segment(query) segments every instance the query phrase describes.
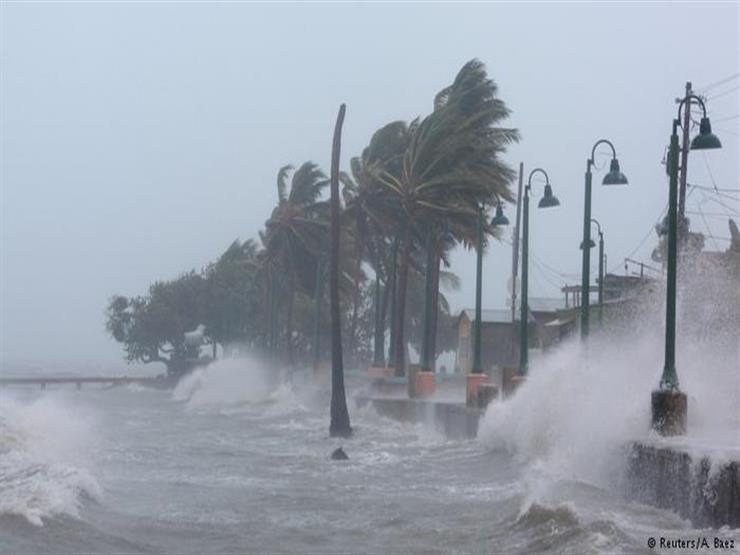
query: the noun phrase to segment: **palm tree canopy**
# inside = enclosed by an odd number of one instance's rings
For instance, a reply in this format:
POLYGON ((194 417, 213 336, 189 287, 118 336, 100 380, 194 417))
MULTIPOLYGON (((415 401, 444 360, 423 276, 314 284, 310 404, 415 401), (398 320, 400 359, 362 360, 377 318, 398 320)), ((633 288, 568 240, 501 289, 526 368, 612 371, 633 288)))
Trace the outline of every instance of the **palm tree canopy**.
POLYGON ((409 143, 404 155, 402 166, 398 174, 387 168, 378 171, 376 177, 407 215, 413 218, 416 212, 426 213, 430 220, 442 218, 461 218, 468 228, 480 205, 489 205, 498 200, 513 200, 510 184, 516 173, 499 158, 510 143, 519 141, 518 130, 496 126, 509 116, 509 109, 496 97, 497 86, 486 74, 483 64, 475 59, 464 65, 452 84, 441 91, 435 98, 435 110, 422 120, 414 120, 408 127, 409 143))

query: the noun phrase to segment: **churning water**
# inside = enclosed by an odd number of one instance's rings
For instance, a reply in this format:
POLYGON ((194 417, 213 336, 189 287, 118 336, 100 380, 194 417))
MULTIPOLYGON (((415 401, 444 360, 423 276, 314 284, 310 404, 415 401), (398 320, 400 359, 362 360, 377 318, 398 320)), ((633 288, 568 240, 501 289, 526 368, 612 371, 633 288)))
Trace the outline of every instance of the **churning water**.
MULTIPOLYGON (((423 426, 405 425, 380 417, 370 409, 352 411, 355 438, 342 442, 328 437, 328 399, 324 389, 270 385, 256 363, 229 359, 188 377, 172 393, 135 387, 103 389, 5 390, 0 401, 0 553, 79 552, 138 553, 266 552, 459 553, 496 552, 648 552, 647 538, 658 535, 682 537, 695 530, 674 514, 623 500, 619 492, 620 447, 631 434, 645 434, 646 394, 656 377, 631 368, 628 382, 585 368, 566 377, 561 372, 576 347, 562 349, 515 397, 488 410, 478 441, 449 441, 423 426), (328 455, 342 443, 351 460, 332 463, 328 455)), ((740 539, 738 531, 724 530, 724 536, 740 539)))

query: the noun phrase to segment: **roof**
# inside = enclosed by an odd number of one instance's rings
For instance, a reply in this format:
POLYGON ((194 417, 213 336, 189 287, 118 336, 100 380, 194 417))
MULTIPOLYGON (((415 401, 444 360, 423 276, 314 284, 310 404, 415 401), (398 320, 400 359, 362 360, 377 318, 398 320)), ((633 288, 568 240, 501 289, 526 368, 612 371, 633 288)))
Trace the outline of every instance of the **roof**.
POLYGON ((547 298, 529 297, 528 300, 529 309, 533 312, 555 312, 558 310, 565 308, 565 303, 563 298, 547 298))
MULTIPOLYGON (((481 314, 482 323, 487 323, 510 324, 512 321, 510 309, 482 309, 481 314)), ((475 320, 475 309, 463 309, 460 314, 460 317, 466 316, 471 322, 475 320)), ((535 320, 530 311, 528 321, 533 323, 535 320)))
POLYGON ((544 324, 544 326, 549 327, 559 327, 570 323, 575 321, 575 315, 573 315, 568 317, 558 318, 544 324))

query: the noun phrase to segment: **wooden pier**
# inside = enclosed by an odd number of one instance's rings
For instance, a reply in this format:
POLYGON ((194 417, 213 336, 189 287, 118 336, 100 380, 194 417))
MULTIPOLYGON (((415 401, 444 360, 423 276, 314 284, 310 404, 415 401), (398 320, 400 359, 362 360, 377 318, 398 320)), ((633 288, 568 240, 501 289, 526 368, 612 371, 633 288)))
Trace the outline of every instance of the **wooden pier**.
POLYGON ((47 385, 60 385, 75 384, 77 389, 81 389, 83 384, 100 384, 112 386, 122 386, 134 384, 155 388, 170 388, 174 384, 173 380, 162 375, 157 377, 95 376, 51 377, 0 377, 0 387, 15 386, 37 386, 45 390, 47 385))

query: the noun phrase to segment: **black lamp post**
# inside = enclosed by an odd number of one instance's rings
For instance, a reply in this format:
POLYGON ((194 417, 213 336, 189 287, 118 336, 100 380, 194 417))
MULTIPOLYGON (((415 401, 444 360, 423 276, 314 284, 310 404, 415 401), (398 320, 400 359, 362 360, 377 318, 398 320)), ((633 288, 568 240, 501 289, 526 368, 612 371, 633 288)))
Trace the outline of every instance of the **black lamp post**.
MULTIPOLYGON (((611 148, 613 156, 610 165, 610 169, 602 181, 602 185, 624 185, 628 183, 627 179, 620 169, 619 163, 616 157, 616 151, 612 143, 605 139, 601 139, 593 145, 591 156, 587 161, 587 168, 585 176, 585 194, 583 228, 583 239, 581 245, 589 245, 591 241, 590 231, 591 217, 592 175, 591 169, 594 164, 595 153, 598 146, 605 143, 611 148)), ((590 259, 590 248, 582 248, 582 273, 581 296, 581 339, 587 339, 589 332, 589 321, 590 259)))
MULTIPOLYGON (((485 373, 482 368, 481 351, 482 309, 482 270, 484 209, 482 205, 478 208, 477 233, 477 255, 476 278, 476 298, 474 332, 474 360, 470 373, 479 374, 485 373)), ((498 202, 495 215, 491 221, 491 226, 503 226, 509 224, 509 220, 503 213, 502 203, 498 202)))
POLYGON ((532 178, 535 173, 540 173, 544 175, 546 183, 544 193, 538 204, 539 209, 559 206, 560 202, 553 194, 547 173, 542 168, 534 168, 529 175, 524 197, 523 210, 522 253, 522 287, 520 305, 520 338, 519 361, 517 373, 521 378, 527 374, 528 358, 528 257, 529 231, 529 196, 532 178))
POLYGON ((686 103, 695 100, 702 106, 703 115, 700 125, 700 133, 692 141, 690 146, 691 150, 721 149, 721 142, 712 132, 711 126, 704 103, 697 95, 687 95, 679 104, 677 118, 673 120, 668 159, 669 173, 668 234, 666 307, 665 362, 658 390, 652 391, 652 424, 654 429, 664 435, 680 435, 685 433, 686 425, 687 399, 686 394, 680 391, 675 362, 676 299, 678 215, 678 168, 679 142, 677 130, 680 125, 681 111, 686 103))
MULTIPOLYGON (((590 222, 596 224, 599 237, 599 254, 598 277, 598 301, 599 311, 598 315, 599 321, 599 327, 603 326, 603 287, 605 262, 603 233, 599 222, 595 219, 591 218, 590 222)), ((589 248, 592 248, 596 246, 595 242, 591 239, 589 242, 589 248)), ((583 249, 583 242, 579 248, 583 249)))

